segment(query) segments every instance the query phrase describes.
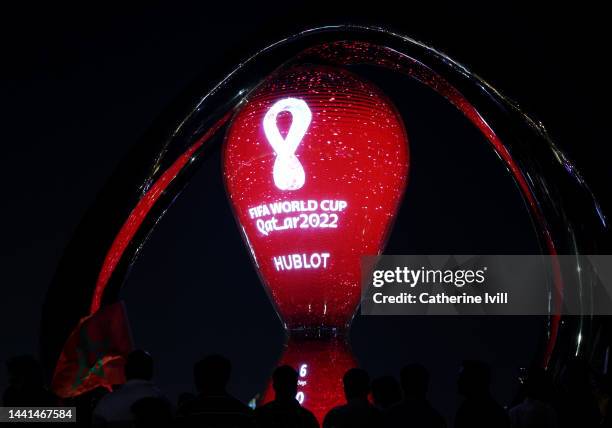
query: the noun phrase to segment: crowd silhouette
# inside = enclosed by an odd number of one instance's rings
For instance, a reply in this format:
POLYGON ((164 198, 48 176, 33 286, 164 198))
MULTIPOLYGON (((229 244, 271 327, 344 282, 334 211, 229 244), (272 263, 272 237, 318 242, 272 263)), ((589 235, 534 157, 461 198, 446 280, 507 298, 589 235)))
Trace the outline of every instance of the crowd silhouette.
MULTIPOLYGON (((529 370, 512 407, 504 408, 490 394, 491 368, 482 361, 464 361, 457 378, 457 393, 463 398, 450 425, 428 400, 430 372, 421 364, 409 364, 402 369, 398 380, 391 375, 372 379, 364 369, 350 368, 342 378, 346 403, 327 411, 321 428, 440 428, 451 426, 458 428, 570 428, 612 427, 612 381, 609 375, 597 376, 584 361, 577 359, 568 362, 554 383, 547 371, 538 367, 529 370)), ((231 362, 222 355, 209 355, 194 364, 193 379, 198 394, 182 393, 175 404, 154 384, 154 361, 144 350, 135 350, 128 356, 124 367, 126 383, 110 392, 99 389, 69 400, 58 400, 45 385, 43 372, 37 360, 30 356, 18 356, 6 362, 9 384, 2 397, 2 405, 9 407, 27 407, 76 406, 78 426, 107 427, 140 427, 279 428, 318 428, 319 423, 311 411, 301 405, 296 398, 299 376, 295 368, 285 365, 275 368, 272 377, 274 400, 253 409, 228 393, 227 388, 232 369, 231 362)))

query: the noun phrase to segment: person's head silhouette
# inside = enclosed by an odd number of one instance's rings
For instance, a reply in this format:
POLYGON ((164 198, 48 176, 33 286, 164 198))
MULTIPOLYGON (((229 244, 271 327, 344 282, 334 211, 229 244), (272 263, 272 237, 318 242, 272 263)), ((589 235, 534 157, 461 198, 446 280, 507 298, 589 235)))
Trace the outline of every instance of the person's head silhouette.
POLYGON ((231 364, 228 359, 221 355, 213 354, 205 357, 194 365, 194 378, 196 387, 200 393, 209 394, 216 394, 225 393, 227 384, 229 380, 231 372, 231 364))
POLYGON ((347 401, 355 399, 366 399, 370 389, 370 379, 368 374, 365 370, 357 368, 350 368, 345 374, 343 378, 344 391, 347 401))
POLYGON ((276 368, 273 373, 272 380, 276 400, 287 401, 294 400, 297 393, 298 372, 292 367, 287 365, 283 365, 276 368))
POLYGON ((489 390, 491 375, 489 366, 485 363, 481 361, 471 360, 467 360, 462 363, 462 367, 458 379, 458 392, 467 397, 487 395, 489 394, 489 390))
POLYGON ((371 387, 373 400, 375 405, 382 409, 386 409, 390 407, 401 400, 401 394, 400 387, 396 379, 392 376, 383 376, 372 380, 371 387))
POLYGON ((126 380, 143 380, 150 381, 153 376, 153 360, 149 353, 143 350, 135 350, 128 355, 124 369, 126 380))
POLYGON ((429 381, 429 373, 424 366, 415 363, 405 366, 400 373, 400 381, 406 398, 411 399, 425 398, 428 389, 429 381))

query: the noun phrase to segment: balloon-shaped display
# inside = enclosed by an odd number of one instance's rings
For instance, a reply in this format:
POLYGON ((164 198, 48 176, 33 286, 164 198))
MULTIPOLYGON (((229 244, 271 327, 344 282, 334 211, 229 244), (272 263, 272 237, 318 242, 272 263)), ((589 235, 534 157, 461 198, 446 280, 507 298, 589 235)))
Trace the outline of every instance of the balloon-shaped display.
POLYGON ((387 98, 373 85, 343 70, 332 68, 308 68, 300 67, 273 78, 254 93, 234 118, 227 137, 224 156, 224 175, 229 196, 262 279, 269 289, 283 319, 289 328, 343 327, 350 321, 359 299, 360 256, 380 253, 404 190, 408 166, 407 136, 399 116, 387 98))
POLYGON ((319 415, 342 397, 340 379, 343 371, 355 363, 343 344, 346 331, 360 299, 361 256, 380 254, 406 187, 409 160, 407 135, 399 115, 387 97, 374 85, 343 69, 320 66, 299 66, 276 73, 249 95, 229 126, 224 151, 224 176, 228 195, 257 269, 291 337, 282 362, 289 362, 305 376, 301 380, 298 398, 319 415))

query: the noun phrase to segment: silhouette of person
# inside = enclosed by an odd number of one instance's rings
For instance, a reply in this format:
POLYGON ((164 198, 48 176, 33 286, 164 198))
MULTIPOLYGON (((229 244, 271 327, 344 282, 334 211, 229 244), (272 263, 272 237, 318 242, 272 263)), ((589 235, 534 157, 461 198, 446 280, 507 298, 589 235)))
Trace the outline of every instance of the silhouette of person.
POLYGON ((155 397, 169 402, 159 388, 152 382, 153 372, 153 359, 146 351, 140 350, 135 350, 128 355, 124 369, 125 373, 126 383, 116 390, 102 397, 93 411, 93 426, 105 426, 111 424, 118 425, 133 421, 133 414, 130 407, 137 401, 143 398, 150 397, 155 397))
POLYGON ((373 380, 371 385, 373 402, 379 410, 383 411, 389 408, 393 405, 401 401, 402 397, 399 384, 393 376, 382 376, 373 380))
POLYGON ((544 369, 537 367, 530 370, 524 385, 525 395, 525 399, 519 404, 510 409, 509 415, 512 428, 557 428, 557 422, 556 414, 553 407, 549 403, 550 382, 544 369))
POLYGON ((301 406, 296 399, 298 378, 298 372, 293 368, 287 365, 283 365, 275 369, 272 376, 272 383, 275 394, 275 400, 255 409, 255 419, 259 428, 318 428, 319 424, 314 415, 308 410, 301 406))
POLYGON ((47 389, 44 383, 42 369, 38 361, 33 356, 25 355, 11 358, 6 363, 9 384, 3 394, 2 400, 3 406, 14 407, 22 407, 37 406, 44 407, 57 405, 57 397, 47 389))
POLYGON ((568 361, 561 374, 559 393, 556 404, 559 426, 563 428, 575 427, 588 428, 598 426, 601 418, 601 414, 595 398, 591 383, 591 378, 588 365, 579 358, 568 361))
POLYGON ((172 407, 168 401, 162 398, 156 397, 145 397, 135 402, 130 408, 133 415, 133 426, 136 428, 152 428, 154 427, 167 428, 172 426, 173 412, 172 407))
POLYGON ((491 376, 489 366, 483 362, 479 361, 463 361, 462 368, 458 380, 458 393, 466 397, 456 413, 455 424, 455 428, 505 428, 510 426, 508 417, 504 409, 493 398, 490 393, 490 380, 491 376))
POLYGON ((400 373, 400 380, 404 394, 404 399, 399 403, 389 408, 385 415, 386 425, 391 427, 446 428, 445 419, 431 406, 426 397, 429 383, 429 373, 426 368, 419 364, 410 364, 402 369, 400 373))
POLYGON ((183 426, 232 427, 250 427, 254 425, 252 410, 240 401, 229 394, 226 389, 231 373, 231 364, 228 359, 220 355, 208 355, 194 365, 194 381, 199 394, 195 398, 184 403, 178 411, 183 426))
POLYGON ((371 427, 376 428, 381 426, 383 421, 381 412, 368 401, 368 394, 370 390, 370 379, 368 373, 364 370, 357 368, 352 368, 347 371, 343 378, 344 391, 347 403, 330 410, 325 417, 323 423, 323 428, 367 428, 371 427))

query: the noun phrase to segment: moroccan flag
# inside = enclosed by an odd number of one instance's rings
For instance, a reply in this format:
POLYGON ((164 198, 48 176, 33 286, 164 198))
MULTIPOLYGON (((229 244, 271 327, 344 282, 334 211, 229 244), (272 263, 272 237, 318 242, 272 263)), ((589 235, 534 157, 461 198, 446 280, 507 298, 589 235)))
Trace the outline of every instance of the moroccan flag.
POLYGON ((114 385, 125 383, 123 368, 126 358, 133 348, 127 315, 123 302, 117 302, 103 307, 93 314, 81 319, 65 343, 54 372, 51 387, 56 394, 63 398, 74 397, 99 387, 105 387, 109 389, 114 385))

